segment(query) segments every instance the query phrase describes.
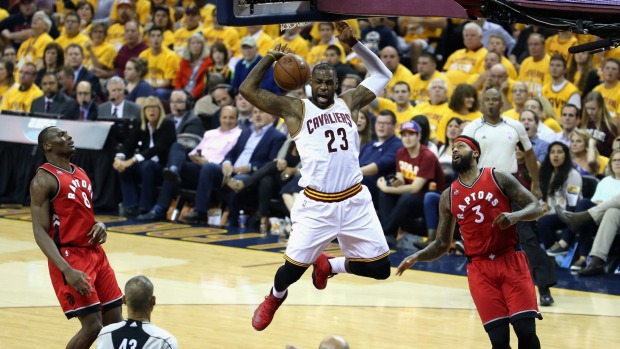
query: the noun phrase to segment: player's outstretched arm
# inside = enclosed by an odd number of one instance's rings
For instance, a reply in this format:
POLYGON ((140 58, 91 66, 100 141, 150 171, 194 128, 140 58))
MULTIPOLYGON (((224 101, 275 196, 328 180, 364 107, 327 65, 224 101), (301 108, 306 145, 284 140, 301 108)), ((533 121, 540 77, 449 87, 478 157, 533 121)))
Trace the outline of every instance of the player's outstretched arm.
POLYGON ((447 188, 441 195, 439 206, 439 221, 436 239, 424 249, 409 256, 399 265, 396 275, 400 275, 416 263, 422 261, 422 262, 434 260, 442 256, 448 252, 451 246, 455 224, 455 220, 451 213, 450 206, 450 188, 447 188))
POLYGON ((50 213, 50 196, 57 191, 57 184, 50 174, 44 172, 43 170, 38 170, 30 185, 31 205, 31 211, 33 230, 36 243, 49 260, 62 272, 69 284, 82 294, 90 295, 91 286, 88 282, 89 277, 81 271, 73 269, 65 260, 61 255, 58 248, 48 234, 49 226, 51 218, 50 213))
POLYGON ((511 201, 513 201, 522 208, 521 210, 509 213, 510 212, 505 212, 496 217, 492 225, 499 225, 503 230, 519 221, 532 221, 544 215, 545 211, 536 198, 532 193, 520 184, 516 178, 509 174, 506 174, 501 171, 493 169, 493 174, 501 188, 511 201))
POLYGON ((346 92, 340 96, 347 104, 352 112, 355 121, 357 121, 358 110, 372 102, 381 93, 392 77, 392 73, 376 55, 355 38, 351 29, 346 22, 341 21, 334 23, 339 32, 338 39, 352 48, 367 68, 369 76, 358 86, 354 89, 346 92))
POLYGON ((291 51, 285 44, 276 43, 273 49, 269 50, 267 54, 250 72, 246 78, 242 83, 239 90, 245 99, 254 106, 272 115, 285 118, 294 117, 301 120, 302 114, 302 108, 301 101, 295 98, 283 96, 279 96, 269 91, 259 88, 267 72, 274 62, 291 51))

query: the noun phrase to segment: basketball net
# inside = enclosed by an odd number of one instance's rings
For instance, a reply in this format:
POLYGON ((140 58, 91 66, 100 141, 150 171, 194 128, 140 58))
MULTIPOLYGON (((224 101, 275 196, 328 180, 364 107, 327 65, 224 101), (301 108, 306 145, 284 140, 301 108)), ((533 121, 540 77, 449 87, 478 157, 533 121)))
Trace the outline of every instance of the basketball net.
POLYGON ((298 26, 302 27, 312 23, 308 22, 297 22, 295 23, 284 23, 280 24, 280 27, 281 31, 288 30, 286 29, 291 29, 297 26, 298 26))

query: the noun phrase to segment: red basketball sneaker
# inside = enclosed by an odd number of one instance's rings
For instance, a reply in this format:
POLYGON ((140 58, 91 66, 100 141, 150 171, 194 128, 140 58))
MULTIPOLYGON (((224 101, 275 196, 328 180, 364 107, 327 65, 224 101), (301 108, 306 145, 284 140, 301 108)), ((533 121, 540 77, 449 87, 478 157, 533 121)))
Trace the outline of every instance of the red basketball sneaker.
POLYGON ((329 255, 325 253, 322 253, 313 264, 313 271, 312 276, 313 284, 317 289, 321 290, 326 288, 328 278, 332 277, 337 274, 331 273, 331 266, 327 260, 335 257, 329 255))
POLYGON ((274 296, 270 289, 269 295, 265 297, 265 299, 258 307, 255 311, 252 320, 252 325, 255 330, 260 331, 264 330, 272 321, 276 311, 288 296, 288 290, 284 297, 280 299, 274 296))

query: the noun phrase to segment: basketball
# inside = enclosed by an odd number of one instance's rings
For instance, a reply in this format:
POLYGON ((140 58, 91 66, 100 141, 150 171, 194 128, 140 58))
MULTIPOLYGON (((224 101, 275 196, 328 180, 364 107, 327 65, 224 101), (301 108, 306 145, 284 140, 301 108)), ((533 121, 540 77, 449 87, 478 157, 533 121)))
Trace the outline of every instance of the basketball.
POLYGON ((273 73, 275 81, 280 88, 287 91, 291 91, 299 89, 306 85, 306 84, 310 78, 310 69, 305 59, 300 56, 293 54, 287 54, 281 58, 276 62, 273 73))

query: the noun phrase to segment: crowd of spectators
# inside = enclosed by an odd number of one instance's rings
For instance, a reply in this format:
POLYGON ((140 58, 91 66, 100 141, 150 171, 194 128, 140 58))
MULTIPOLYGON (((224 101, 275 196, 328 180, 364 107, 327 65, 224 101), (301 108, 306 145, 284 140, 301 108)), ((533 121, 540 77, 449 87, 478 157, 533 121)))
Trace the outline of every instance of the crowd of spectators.
MULTIPOLYGON (((339 94, 359 84, 367 70, 349 47, 338 42, 333 23, 317 23, 281 30, 279 25, 229 27, 217 24, 214 0, 150 0, 64 1, 51 8, 43 1, 19 0, 8 10, 0 9, 1 54, 0 65, 0 110, 31 112, 87 122, 115 119, 135 119, 139 127, 122 141, 113 165, 120 178, 123 208, 139 220, 163 220, 180 187, 196 191, 195 206, 183 219, 206 224, 210 207, 229 207, 228 224, 236 226, 240 210, 254 212, 261 232, 270 231, 269 217, 275 215, 273 199, 282 200, 289 209, 299 189, 299 155, 278 115, 269 115, 253 107, 236 91, 249 72, 276 42, 287 43, 293 52, 305 58, 311 67, 323 61, 336 67, 339 94), (180 139, 196 138, 197 147, 188 150, 180 139)), ((550 256, 568 253, 575 242, 580 245, 572 270, 589 270, 586 261, 596 235, 567 223, 565 211, 584 211, 611 197, 596 191, 595 199, 586 197, 582 177, 604 179, 600 184, 608 190, 619 187, 620 48, 601 53, 568 54, 568 47, 597 39, 591 36, 554 31, 532 25, 501 25, 484 20, 468 21, 440 18, 372 18, 347 21, 358 37, 377 54, 394 75, 383 94, 359 113, 358 124, 361 169, 392 248, 406 231, 433 239, 437 223, 438 194, 455 178, 451 166, 451 143, 462 131, 472 132, 485 125, 491 102, 482 99, 484 92, 493 89, 499 91, 501 110, 498 125, 509 127, 496 135, 492 144, 482 141, 482 163, 487 153, 493 166, 507 169, 544 201, 550 212, 535 225, 536 235, 550 256), (536 170, 530 166, 535 156, 536 170)), ((260 87, 285 95, 275 82, 271 68, 260 87)), ((594 256, 596 272, 607 258, 605 252, 594 256)), ((287 92, 305 98, 309 90, 287 92)))

